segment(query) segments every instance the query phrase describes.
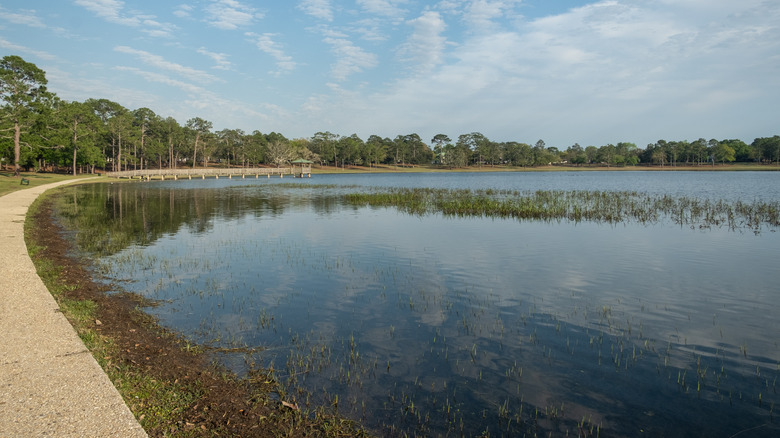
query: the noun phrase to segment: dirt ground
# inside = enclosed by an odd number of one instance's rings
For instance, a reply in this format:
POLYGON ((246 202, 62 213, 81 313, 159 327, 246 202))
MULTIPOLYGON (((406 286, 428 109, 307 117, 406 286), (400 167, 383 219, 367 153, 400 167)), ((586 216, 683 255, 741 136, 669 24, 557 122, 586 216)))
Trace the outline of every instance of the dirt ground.
MULTIPOLYGON (((261 379, 239 379, 214 366, 206 353, 195 354, 182 348, 182 341, 173 333, 169 333, 156 324, 149 316, 138 310, 140 299, 128 294, 106 294, 106 286, 93 282, 90 273, 80 261, 71 256, 69 242, 62 237, 62 231, 52 219, 51 206, 46 203, 33 218, 36 232, 34 239, 37 245, 44 248, 42 254, 60 268, 63 283, 76 286, 67 293, 68 298, 93 300, 97 305, 97 320, 95 328, 101 335, 110 338, 118 347, 118 357, 112 357, 111 362, 127 365, 157 381, 175 383, 180 386, 200 388, 195 398, 184 411, 169 423, 146 431, 151 436, 230 436, 253 437, 291 436, 346 436, 363 435, 364 431, 344 420, 302 413, 282 404, 275 384, 261 379), (350 425, 344 429, 333 425, 350 425)), ((128 405, 139 418, 139 408, 131 400, 128 405)))

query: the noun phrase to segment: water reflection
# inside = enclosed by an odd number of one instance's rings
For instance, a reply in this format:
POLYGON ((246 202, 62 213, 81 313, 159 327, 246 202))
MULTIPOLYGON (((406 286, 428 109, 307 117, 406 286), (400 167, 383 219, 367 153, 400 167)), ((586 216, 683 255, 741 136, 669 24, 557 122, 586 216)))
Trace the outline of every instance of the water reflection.
POLYGON ((208 182, 141 185, 92 185, 70 189, 64 219, 78 226, 77 238, 84 249, 102 254, 97 266, 115 277, 133 280, 127 287, 163 304, 148 311, 190 338, 214 346, 261 346, 268 349, 249 358, 229 356, 223 360, 239 372, 246 372, 253 361, 273 367, 292 388, 305 388, 298 403, 328 404, 383 434, 478 435, 518 436, 527 433, 612 436, 727 436, 758 426, 750 436, 775 436, 780 430, 773 422, 780 360, 777 291, 773 262, 780 254, 777 233, 743 234, 718 229, 699 231, 663 223, 650 226, 520 222, 504 220, 407 216, 392 209, 359 208, 342 204, 339 189, 239 182, 220 186, 208 182))

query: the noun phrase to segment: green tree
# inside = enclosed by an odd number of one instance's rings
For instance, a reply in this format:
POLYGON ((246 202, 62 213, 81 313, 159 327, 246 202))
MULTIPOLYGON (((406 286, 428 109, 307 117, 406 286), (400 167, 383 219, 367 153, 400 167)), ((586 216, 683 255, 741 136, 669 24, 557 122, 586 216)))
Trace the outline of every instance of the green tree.
POLYGON ((561 153, 557 147, 552 146, 546 148, 547 158, 547 162, 550 163, 559 163, 561 160, 561 153))
POLYGON ((762 162, 766 160, 770 162, 774 160, 780 165, 780 136, 776 135, 772 137, 757 138, 750 144, 754 151, 753 153, 757 161, 762 162))
POLYGON ((490 142, 484 135, 478 132, 474 132, 460 135, 455 145, 464 151, 469 150, 469 156, 475 155, 476 157, 477 164, 481 165, 485 160, 485 153, 488 153, 486 144, 490 142))
POLYGON ((229 163, 235 164, 240 161, 242 167, 245 167, 245 162, 244 140, 246 136, 243 130, 237 129, 224 129, 216 133, 216 137, 221 147, 219 156, 225 157, 229 163))
POLYGON ((691 160, 697 164, 702 164, 705 160, 707 156, 708 142, 704 138, 700 138, 690 143, 689 148, 691 160))
POLYGON ((58 119, 62 121, 63 130, 67 138, 66 142, 72 151, 72 174, 77 175, 77 169, 79 152, 82 152, 82 161, 86 164, 90 164, 94 173, 94 167, 100 160, 99 155, 99 151, 95 144, 96 138, 100 131, 100 124, 101 122, 87 103, 73 102, 63 102, 57 109, 57 113, 58 119))
POLYGON ((365 143, 369 165, 373 164, 375 165, 384 161, 387 157, 387 152, 391 147, 393 143, 389 138, 385 138, 375 135, 371 135, 365 143))
POLYGON ((140 146, 140 156, 138 155, 138 151, 134 149, 134 156, 136 157, 135 164, 140 164, 140 168, 144 169, 145 150, 148 135, 151 125, 160 118, 150 109, 145 107, 137 109, 132 112, 133 116, 133 124, 138 130, 138 136, 139 140, 136 144, 140 146))
POLYGON ((498 143, 488 140, 480 144, 478 149, 479 153, 483 158, 487 162, 492 166, 494 166, 502 161, 502 149, 500 148, 498 143))
POLYGON ((780 164, 780 136, 774 135, 776 136, 770 137, 757 138, 751 143, 751 147, 753 150, 753 155, 758 162, 770 161, 775 160, 780 164))
POLYGON ((220 144, 217 137, 212 132, 208 131, 201 135, 201 154, 204 167, 209 167, 209 163, 212 161, 217 161, 218 159, 220 148, 220 144))
POLYGON ((187 120, 186 127, 193 133, 194 139, 192 159, 193 159, 192 167, 195 167, 197 162, 197 153, 199 144, 202 137, 210 132, 212 128, 212 123, 199 117, 195 117, 187 120))
POLYGON ((3 101, 2 114, 3 123, 10 126, 7 130, 12 131, 14 158, 14 176, 20 176, 19 166, 23 131, 29 128, 33 123, 35 114, 40 110, 41 103, 49 96, 46 86, 47 82, 44 71, 38 68, 35 64, 24 61, 21 57, 13 55, 3 57, 0 61, 0 97, 3 101))
POLYGON ((532 150, 533 156, 533 166, 547 165, 550 161, 549 156, 545 147, 545 142, 540 138, 535 144, 532 150))
POLYGON ((619 142, 615 147, 616 155, 615 164, 622 165, 626 164, 631 165, 635 165, 640 161, 637 155, 638 149, 635 143, 628 142, 619 142))
POLYGON ((451 142, 451 139, 447 135, 443 134, 437 134, 432 138, 431 142, 434 146, 433 151, 435 155, 435 160, 442 164, 446 164, 446 157, 443 153, 443 149, 445 145, 451 142))
POLYGON ((735 159, 735 153, 734 149, 727 144, 723 142, 719 142, 712 150, 713 158, 716 161, 720 161, 722 164, 726 162, 733 162, 735 159))
POLYGON ((333 156, 334 166, 337 166, 338 150, 338 146, 337 141, 339 136, 328 131, 324 132, 318 132, 312 137, 311 142, 313 149, 312 151, 327 161, 327 157, 333 156))
POLYGON ((338 141, 338 147, 340 151, 342 164, 343 165, 348 162, 354 165, 363 165, 365 153, 363 140, 358 137, 357 134, 353 134, 348 137, 341 137, 338 141))
POLYGON ((123 150, 131 136, 132 122, 133 120, 132 115, 126 108, 122 108, 118 111, 108 121, 108 130, 112 139, 112 145, 116 145, 116 164, 119 171, 127 170, 127 157, 123 155, 123 150))
POLYGON ((467 167, 471 156, 472 152, 465 144, 456 143, 455 145, 449 144, 445 145, 445 153, 447 158, 447 162, 450 167, 467 167))
POLYGON ((511 142, 507 142, 502 145, 504 157, 511 165, 524 167, 533 165, 533 155, 531 146, 525 143, 511 142))
POLYGON ((180 150, 180 146, 184 143, 185 135, 184 129, 173 117, 168 117, 161 122, 160 131, 165 143, 167 144, 168 156, 168 168, 172 169, 176 167, 180 150))
POLYGON ((598 149, 596 146, 590 145, 591 146, 587 146, 584 150, 586 158, 586 163, 591 164, 596 162, 598 155, 598 149))
POLYGON ((254 166, 265 161, 265 152, 267 141, 266 137, 260 131, 256 130, 250 135, 246 136, 245 141, 245 151, 247 162, 254 166))
POLYGON ((614 163, 615 150, 615 146, 611 144, 607 144, 598 148, 597 160, 601 163, 607 164, 608 167, 614 163))
POLYGON ((319 156, 311 151, 310 147, 310 140, 305 138, 298 138, 290 141, 290 145, 293 151, 293 159, 303 159, 311 161, 316 162, 320 160, 319 156))
POLYGON ((647 152, 649 161, 655 164, 660 164, 662 168, 667 162, 667 142, 664 140, 660 140, 653 144, 649 144, 647 148, 647 152))
POLYGON ((730 147, 735 150, 735 161, 742 162, 746 162, 751 161, 751 157, 752 153, 751 147, 743 141, 738 139, 727 139, 720 141, 726 144, 730 147))
POLYGON ((103 155, 109 158, 106 149, 109 144, 111 145, 111 153, 110 158, 112 165, 112 170, 116 170, 117 164, 121 156, 121 152, 122 134, 125 132, 126 124, 129 131, 130 120, 127 116, 128 110, 118 103, 105 99, 87 99, 84 103, 90 107, 95 115, 100 119, 101 123, 99 127, 98 137, 102 137, 97 140, 102 145, 103 155), (117 155, 117 149, 119 149, 119 155, 117 155))
POLYGON ((167 136, 165 121, 162 117, 158 116, 148 121, 147 132, 143 155, 148 169, 152 160, 156 161, 159 169, 163 169, 163 158, 168 157, 167 136))
POLYGON ((404 164, 408 163, 415 164, 429 163, 432 159, 433 153, 427 145, 423 142, 418 134, 413 133, 405 135, 399 135, 393 140, 395 152, 394 156, 394 160, 396 164, 400 163, 404 164))

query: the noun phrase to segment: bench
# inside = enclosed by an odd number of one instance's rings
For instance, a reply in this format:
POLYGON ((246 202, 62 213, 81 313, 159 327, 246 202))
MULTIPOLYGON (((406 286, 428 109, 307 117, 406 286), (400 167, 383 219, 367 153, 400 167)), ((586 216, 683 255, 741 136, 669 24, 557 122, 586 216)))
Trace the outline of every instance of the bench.
POLYGON ((21 178, 20 185, 29 185, 30 182, 29 179, 25 178, 21 178))

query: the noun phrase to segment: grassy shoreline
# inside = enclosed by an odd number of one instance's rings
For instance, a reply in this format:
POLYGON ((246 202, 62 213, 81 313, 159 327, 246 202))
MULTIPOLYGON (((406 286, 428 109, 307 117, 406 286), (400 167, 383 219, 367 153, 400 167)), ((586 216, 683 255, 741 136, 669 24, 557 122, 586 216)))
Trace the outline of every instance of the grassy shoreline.
POLYGON ((124 293, 106 294, 107 287, 94 282, 83 262, 74 258, 69 243, 61 235, 61 230, 52 217, 51 202, 59 191, 53 190, 42 195, 30 206, 25 223, 25 241, 37 272, 86 346, 109 377, 149 436, 197 437, 205 436, 309 437, 370 436, 359 424, 338 416, 328 407, 299 408, 270 373, 262 369, 253 370, 249 377, 241 379, 215 364, 204 349, 189 344, 176 333, 168 331, 142 310, 148 303, 138 296, 124 293))

